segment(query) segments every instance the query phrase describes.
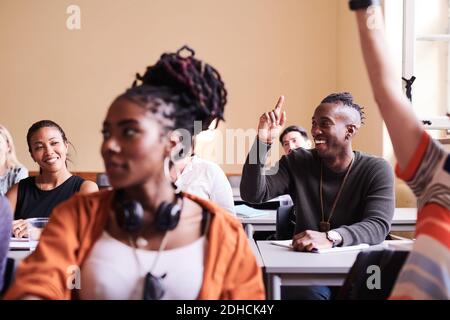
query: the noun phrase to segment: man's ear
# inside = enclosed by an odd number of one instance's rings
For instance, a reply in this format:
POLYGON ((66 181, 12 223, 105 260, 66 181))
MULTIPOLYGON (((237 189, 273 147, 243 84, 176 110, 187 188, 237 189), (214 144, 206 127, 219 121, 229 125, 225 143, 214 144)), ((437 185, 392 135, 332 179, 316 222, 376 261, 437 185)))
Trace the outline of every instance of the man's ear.
POLYGON ((356 133, 358 131, 358 127, 354 124, 350 124, 346 126, 347 128, 346 138, 353 138, 353 137, 356 133))

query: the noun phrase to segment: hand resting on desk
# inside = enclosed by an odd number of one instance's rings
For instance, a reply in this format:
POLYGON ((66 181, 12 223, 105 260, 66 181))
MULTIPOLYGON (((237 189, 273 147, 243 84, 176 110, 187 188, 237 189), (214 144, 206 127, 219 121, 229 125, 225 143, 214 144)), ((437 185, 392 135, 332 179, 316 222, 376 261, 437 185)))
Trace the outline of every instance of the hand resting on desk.
POLYGON ((27 221, 23 219, 13 220, 13 225, 12 230, 14 237, 19 238, 27 237, 28 236, 27 221))
POLYGON ((310 252, 316 249, 321 249, 332 248, 332 242, 326 238, 326 233, 315 231, 309 230, 304 231, 293 236, 292 246, 295 251, 308 251, 310 252))

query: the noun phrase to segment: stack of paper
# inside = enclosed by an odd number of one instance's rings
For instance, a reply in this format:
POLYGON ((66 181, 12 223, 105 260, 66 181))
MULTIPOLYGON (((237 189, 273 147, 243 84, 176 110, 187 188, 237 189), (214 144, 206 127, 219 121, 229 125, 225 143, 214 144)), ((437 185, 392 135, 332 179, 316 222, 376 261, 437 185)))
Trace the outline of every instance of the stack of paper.
MULTIPOLYGON (((310 252, 315 253, 330 253, 348 251, 361 250, 369 247, 369 245, 367 244, 361 244, 357 245, 351 246, 338 247, 322 249, 316 249, 310 252)), ((280 241, 271 241, 272 244, 284 247, 291 248, 292 248, 292 240, 282 240, 280 241)))
POLYGON ((257 216, 266 215, 268 212, 265 210, 261 210, 255 209, 246 205, 242 204, 240 205, 236 205, 235 207, 235 211, 238 216, 240 216, 248 218, 257 217, 257 216))

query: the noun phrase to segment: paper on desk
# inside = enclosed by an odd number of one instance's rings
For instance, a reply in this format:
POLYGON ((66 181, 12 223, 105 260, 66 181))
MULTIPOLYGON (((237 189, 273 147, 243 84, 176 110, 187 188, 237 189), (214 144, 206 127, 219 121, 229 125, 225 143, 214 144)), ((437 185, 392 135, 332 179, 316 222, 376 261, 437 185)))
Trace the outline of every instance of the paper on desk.
POLYGON ((414 240, 410 239, 404 239, 402 240, 387 240, 383 241, 383 245, 389 249, 401 250, 405 250, 408 251, 412 250, 413 244, 414 244, 414 240))
POLYGON ((255 209, 244 204, 240 204, 242 205, 237 205, 235 206, 235 210, 237 215, 249 218, 258 216, 265 215, 268 213, 266 210, 261 210, 255 209))
POLYGON ((29 241, 29 239, 27 238, 12 238, 10 239, 9 248, 12 249, 28 249, 37 247, 38 241, 29 241))
MULTIPOLYGON (((313 251, 310 252, 314 253, 330 253, 348 251, 361 250, 369 247, 369 245, 367 244, 361 244, 357 245, 351 246, 338 247, 323 249, 317 249, 313 251)), ((271 244, 289 248, 292 248, 292 240, 282 240, 278 241, 271 241, 271 244)))
POLYGON ((288 248, 292 248, 292 240, 279 240, 277 241, 271 241, 271 244, 279 246, 288 248))

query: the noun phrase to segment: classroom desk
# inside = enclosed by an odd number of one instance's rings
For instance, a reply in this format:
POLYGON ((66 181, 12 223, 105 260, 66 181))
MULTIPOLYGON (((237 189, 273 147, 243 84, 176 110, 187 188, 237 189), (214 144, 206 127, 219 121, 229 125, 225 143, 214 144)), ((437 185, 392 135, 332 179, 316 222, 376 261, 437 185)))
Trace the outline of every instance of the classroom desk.
POLYGON ((417 218, 417 208, 395 208, 394 215, 391 227, 391 231, 415 231, 415 227, 417 218))
POLYGON ((238 214, 238 219, 240 220, 244 227, 246 233, 249 238, 253 238, 254 231, 274 231, 275 233, 276 227, 276 210, 264 210, 267 211, 267 215, 257 216, 259 217, 250 218, 240 217, 238 214))
MULTIPOLYGON (((268 299, 277 300, 281 299, 281 286, 302 286, 317 285, 338 286, 342 285, 360 250, 322 254, 303 252, 297 252, 287 248, 271 244, 270 241, 257 241, 257 245, 263 261, 266 274, 268 278, 268 299)), ((373 246, 368 250, 379 249, 383 249, 382 245, 373 246)))
MULTIPOLYGON (((255 231, 276 231, 276 210, 266 210, 268 214, 252 218, 248 218, 237 216, 243 225, 246 233, 249 238, 252 238, 255 231)), ((391 228, 391 231, 414 231, 417 217, 417 208, 395 208, 394 215, 391 228)))
POLYGON ((17 265, 21 260, 25 258, 30 254, 32 253, 31 251, 27 250, 12 250, 10 249, 8 253, 8 258, 11 258, 15 260, 17 265))
POLYGON ((258 266, 262 268, 264 266, 259 250, 255 241, 253 238, 248 238, 249 243, 253 253, 256 259, 258 266))

